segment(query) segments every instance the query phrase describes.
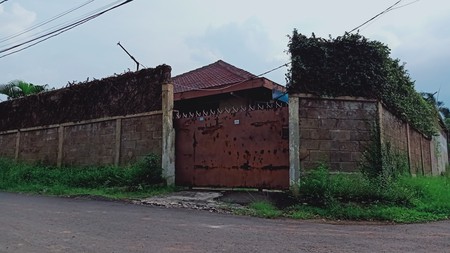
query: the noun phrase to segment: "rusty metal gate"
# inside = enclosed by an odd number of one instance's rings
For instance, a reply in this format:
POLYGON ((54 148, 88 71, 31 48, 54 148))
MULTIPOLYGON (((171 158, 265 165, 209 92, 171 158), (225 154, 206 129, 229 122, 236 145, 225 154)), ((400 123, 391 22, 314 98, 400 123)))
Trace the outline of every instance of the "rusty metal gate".
POLYGON ((278 105, 270 105, 269 107, 245 108, 178 115, 175 120, 176 138, 176 184, 182 186, 205 187, 241 187, 275 189, 285 189, 289 187, 288 119, 288 112, 287 107, 278 105))

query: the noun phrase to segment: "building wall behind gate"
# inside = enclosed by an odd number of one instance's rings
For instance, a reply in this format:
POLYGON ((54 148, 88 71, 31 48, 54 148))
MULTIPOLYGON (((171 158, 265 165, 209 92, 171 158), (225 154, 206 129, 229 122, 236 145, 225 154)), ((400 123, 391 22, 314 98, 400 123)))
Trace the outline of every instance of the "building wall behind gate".
POLYGON ((176 181, 178 185, 189 186, 243 187, 260 188, 285 189, 289 187, 288 113, 286 106, 281 108, 249 111, 227 112, 216 115, 183 118, 175 120, 176 136, 176 181))

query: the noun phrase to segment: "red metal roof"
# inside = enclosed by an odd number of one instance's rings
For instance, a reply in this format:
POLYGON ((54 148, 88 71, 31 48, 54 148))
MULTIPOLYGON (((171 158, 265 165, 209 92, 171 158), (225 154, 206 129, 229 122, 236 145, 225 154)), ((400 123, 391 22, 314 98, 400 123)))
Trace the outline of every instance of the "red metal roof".
POLYGON ((211 64, 188 72, 174 77, 172 79, 174 86, 174 93, 186 92, 186 91, 206 89, 224 86, 230 84, 241 82, 255 78, 257 78, 257 76, 246 71, 242 69, 236 67, 221 60, 211 64))

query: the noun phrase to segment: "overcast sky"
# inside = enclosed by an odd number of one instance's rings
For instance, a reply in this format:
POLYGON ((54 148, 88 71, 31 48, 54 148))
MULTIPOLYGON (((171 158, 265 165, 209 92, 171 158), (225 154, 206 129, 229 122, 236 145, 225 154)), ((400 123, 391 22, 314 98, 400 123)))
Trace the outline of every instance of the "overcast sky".
MULTIPOLYGON (((47 84, 51 87, 60 88, 73 81, 84 81, 88 78, 102 78, 137 68, 134 63, 117 45, 118 41, 146 67, 154 67, 164 63, 172 66, 172 76, 212 63, 220 59, 255 74, 260 74, 288 62, 290 57, 286 54, 289 33, 296 27, 301 34, 310 35, 313 31, 318 37, 341 36, 399 0, 282 0, 278 1, 258 0, 135 0, 130 3, 51 39, 18 53, 0 59, 0 84, 19 79, 36 84, 47 84)), ((392 57, 398 58, 405 63, 418 91, 439 92, 439 99, 450 105, 450 89, 448 85, 450 78, 450 1, 438 0, 403 0, 398 6, 412 4, 389 12, 368 25, 361 28, 360 33, 370 39, 382 41, 392 49, 392 57)), ((73 0, 69 1, 53 0, 9 0, 0 5, 0 50, 30 38, 35 34, 78 18, 117 1, 111 0, 73 0), (11 39, 6 38, 22 32, 26 29, 85 3, 83 7, 32 31, 11 39)), ((284 85, 285 67, 266 76, 270 79, 284 85)))

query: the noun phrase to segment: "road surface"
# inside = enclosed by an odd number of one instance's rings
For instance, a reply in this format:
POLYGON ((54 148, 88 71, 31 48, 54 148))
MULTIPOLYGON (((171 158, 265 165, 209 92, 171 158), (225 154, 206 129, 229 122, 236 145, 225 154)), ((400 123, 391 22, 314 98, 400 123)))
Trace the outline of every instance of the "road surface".
POLYGON ((204 211, 181 209, 171 209, 134 205, 128 203, 25 195, 21 194, 0 193, 0 252, 161 252, 450 252, 450 221, 446 221, 427 224, 395 225, 379 225, 361 224, 339 225, 314 221, 300 221, 283 219, 275 220, 211 213, 204 211))

